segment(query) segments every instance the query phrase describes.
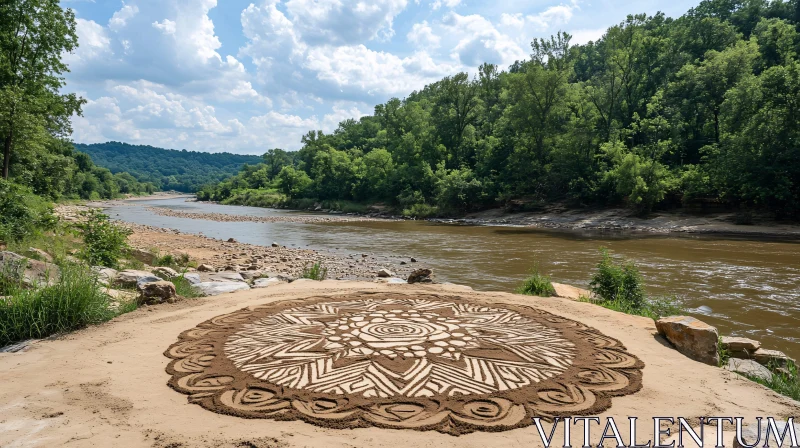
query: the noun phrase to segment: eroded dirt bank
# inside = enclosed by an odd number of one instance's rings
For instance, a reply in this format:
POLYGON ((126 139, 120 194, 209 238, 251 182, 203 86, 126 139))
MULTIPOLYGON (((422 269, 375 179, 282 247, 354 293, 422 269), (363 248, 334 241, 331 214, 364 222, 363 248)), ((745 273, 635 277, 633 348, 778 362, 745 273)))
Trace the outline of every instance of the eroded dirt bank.
MULTIPOLYGON (((584 323, 621 342, 644 363, 642 390, 630 395, 612 398, 612 407, 600 416, 614 416, 627 438, 627 416, 637 416, 650 423, 653 416, 741 416, 752 422, 756 416, 788 417, 800 415, 800 404, 725 370, 691 361, 657 337, 652 320, 616 313, 594 305, 555 298, 534 298, 502 293, 477 293, 463 287, 443 285, 381 285, 370 283, 327 281, 323 282, 302 282, 155 307, 145 308, 112 321, 54 340, 38 342, 23 353, 0 355, 0 375, 4 379, 0 391, 0 446, 151 447, 360 447, 543 446, 534 426, 495 433, 477 432, 456 437, 435 432, 370 428, 343 430, 325 428, 298 421, 253 420, 213 413, 187 401, 187 397, 169 388, 164 351, 177 340, 179 334, 211 318, 247 307, 282 300, 370 291, 415 294, 460 295, 497 304, 530 304, 555 314, 584 323)), ((707 426, 704 437, 714 441, 714 431, 707 426)), ((725 431, 726 444, 732 443, 733 431, 725 431)), ((575 432, 572 443, 580 443, 580 431, 575 432)), ((651 429, 647 429, 641 442, 650 437, 651 429)))

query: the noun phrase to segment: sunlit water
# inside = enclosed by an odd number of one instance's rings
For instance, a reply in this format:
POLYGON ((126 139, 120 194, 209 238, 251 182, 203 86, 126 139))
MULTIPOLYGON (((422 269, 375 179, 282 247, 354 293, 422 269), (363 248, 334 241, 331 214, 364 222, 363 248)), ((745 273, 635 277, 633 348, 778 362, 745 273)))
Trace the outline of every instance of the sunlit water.
POLYGON ((413 256, 434 269, 438 280, 468 285, 477 289, 511 291, 523 280, 534 262, 555 281, 586 287, 599 259, 599 247, 606 247, 615 254, 632 259, 642 271, 649 294, 675 296, 696 316, 716 326, 723 335, 747 336, 761 341, 765 347, 782 350, 797 360, 800 356, 800 241, 758 240, 701 236, 650 236, 584 232, 560 232, 510 227, 481 227, 438 224, 418 221, 330 223, 318 224, 288 223, 220 222, 159 216, 147 211, 145 207, 156 206, 195 212, 208 212, 260 216, 296 213, 278 210, 187 202, 183 198, 135 203, 111 208, 109 212, 115 219, 163 227, 225 239, 233 237, 242 242, 265 245, 278 241, 281 245, 327 250, 344 254, 368 253, 392 257, 398 262, 413 256))

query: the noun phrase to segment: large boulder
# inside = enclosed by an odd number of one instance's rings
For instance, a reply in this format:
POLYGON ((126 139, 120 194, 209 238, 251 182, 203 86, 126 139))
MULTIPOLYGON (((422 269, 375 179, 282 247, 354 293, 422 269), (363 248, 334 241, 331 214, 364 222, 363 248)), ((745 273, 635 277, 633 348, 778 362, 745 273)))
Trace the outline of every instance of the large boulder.
POLYGON ((410 274, 406 282, 410 284, 419 283, 433 283, 433 271, 430 269, 417 269, 410 274))
POLYGON ((573 300, 580 300, 582 297, 591 298, 593 294, 589 291, 584 289, 569 285, 557 283, 553 282, 552 285, 555 291, 555 297, 565 298, 573 300))
POLYGON ((0 276, 14 282, 18 282, 25 288, 31 288, 50 285, 57 283, 60 278, 60 270, 57 265, 41 261, 31 259, 9 251, 0 252, 0 276))
POLYGON ((265 288, 285 283, 285 282, 277 278, 259 278, 261 279, 256 279, 253 283, 252 288, 265 288))
POLYGON ((239 273, 244 280, 246 281, 251 280, 255 280, 260 278, 264 275, 261 271, 257 270, 251 270, 249 271, 244 271, 239 273))
POLYGON ((209 275, 209 279, 213 282, 245 282, 245 280, 240 273, 231 271, 225 271, 209 275))
POLYGON ((125 287, 134 287, 141 283, 157 282, 163 280, 150 272, 137 270, 125 270, 118 273, 114 283, 117 285, 125 287))
POLYGON ((213 296, 242 290, 249 290, 250 288, 248 284, 243 282, 204 282, 193 285, 206 296, 213 296))
POLYGON ((118 271, 114 269, 100 266, 93 266, 91 269, 98 281, 100 283, 106 286, 110 286, 114 281, 118 275, 118 271))
POLYGON ((155 281, 157 282, 138 283, 137 288, 140 293, 140 304, 158 304, 166 302, 172 304, 175 300, 177 295, 175 287, 171 282, 165 281, 155 281))
POLYGON ((794 360, 790 358, 783 352, 776 350, 769 350, 761 348, 753 353, 752 358, 761 365, 779 367, 786 367, 790 361, 794 364, 794 360))
POLYGON ((773 375, 771 371, 755 361, 748 359, 744 359, 730 358, 725 368, 727 370, 745 375, 749 377, 755 377, 767 381, 772 379, 773 375))
POLYGON ((714 366, 719 365, 718 344, 719 336, 716 328, 693 317, 685 316, 674 316, 660 319, 656 322, 657 331, 663 336, 681 353, 697 361, 714 366))
POLYGON ((213 266, 209 264, 202 264, 196 269, 200 272, 215 272, 216 268, 213 266))
POLYGON ((377 277, 382 278, 390 278, 395 276, 395 274, 391 271, 387 269, 383 268, 377 271, 377 277))
POLYGON ((187 273, 183 274, 183 276, 191 285, 194 285, 198 284, 202 282, 200 275, 201 274, 193 273, 187 273))
POLYGON ((728 352, 731 357, 737 358, 748 359, 752 358, 754 353, 759 349, 761 345, 759 341, 741 337, 722 336, 720 340, 720 346, 728 352))

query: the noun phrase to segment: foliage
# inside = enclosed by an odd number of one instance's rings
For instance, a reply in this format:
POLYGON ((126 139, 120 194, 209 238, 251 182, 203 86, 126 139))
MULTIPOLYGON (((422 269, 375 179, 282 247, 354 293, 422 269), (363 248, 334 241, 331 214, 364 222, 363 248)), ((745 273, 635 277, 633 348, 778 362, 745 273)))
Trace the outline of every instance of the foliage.
POLYGON ((127 238, 131 231, 110 221, 109 217, 96 208, 85 213, 85 221, 78 225, 83 237, 84 247, 80 254, 81 258, 90 264, 113 268, 118 267, 120 260, 128 250, 127 238))
POLYGON ((316 262, 310 266, 306 265, 302 271, 301 278, 314 280, 319 281, 325 280, 327 276, 328 269, 322 266, 320 262, 316 262))
POLYGON ((292 200, 341 200, 385 203, 409 216, 453 215, 506 204, 562 202, 577 206, 626 206, 640 215, 656 210, 713 202, 734 209, 763 208, 785 218, 800 219, 800 148, 797 144, 800 129, 795 110, 800 101, 800 42, 795 4, 786 0, 735 2, 705 0, 676 20, 659 15, 632 14, 593 42, 575 46, 566 32, 531 42, 530 56, 504 69, 483 63, 474 78, 462 72, 430 84, 401 100, 394 98, 375 107, 374 115, 342 121, 333 133, 309 130, 298 153, 270 152, 261 164, 245 167, 236 176, 206 188, 202 196, 232 203, 244 203, 254 190, 279 191, 292 200))
POLYGON ((178 276, 172 278, 168 281, 172 282, 176 289, 176 294, 181 297, 188 298, 196 298, 205 296, 185 278, 185 271, 178 276))
POLYGON ((0 241, 10 242, 19 241, 33 236, 39 231, 53 228, 57 220, 52 213, 52 207, 45 201, 22 186, 0 179, 0 241))
POLYGON ((552 284, 550 277, 540 273, 537 265, 531 271, 529 277, 518 287, 516 291, 518 294, 522 294, 543 297, 547 297, 554 296, 556 292, 552 284))
POLYGON ((611 303, 616 303, 634 312, 646 307, 646 298, 641 274, 631 261, 625 260, 621 263, 616 263, 607 250, 603 247, 601 250, 602 258, 597 267, 597 271, 594 275, 590 284, 590 288, 600 302, 611 303))
MULTIPOLYGON (((133 145, 117 142, 108 142, 88 145, 80 144, 74 145, 77 150, 89 155, 98 166, 108 169, 113 173, 130 173, 131 178, 140 183, 152 184, 156 189, 186 192, 197 192, 206 184, 217 183, 235 174, 246 165, 255 165, 268 159, 272 161, 263 176, 273 177, 281 170, 274 171, 274 167, 279 167, 290 163, 281 158, 285 153, 280 150, 273 150, 263 157, 225 153, 212 153, 182 150, 172 150, 146 146, 133 145)), ((264 184, 257 184, 256 188, 260 188, 264 184)))
POLYGON ((771 389, 780 394, 791 398, 794 400, 800 400, 800 376, 797 365, 790 361, 785 369, 781 369, 776 365, 771 365, 767 366, 773 373, 771 379, 765 379, 757 377, 752 377, 748 376, 748 378, 771 389))
POLYGON ((8 291, 8 298, 0 303, 0 346, 32 338, 41 338, 56 334, 74 330, 93 324, 104 322, 131 308, 131 304, 124 304, 116 309, 91 274, 81 266, 65 265, 61 267, 61 279, 57 284, 38 289, 8 291))

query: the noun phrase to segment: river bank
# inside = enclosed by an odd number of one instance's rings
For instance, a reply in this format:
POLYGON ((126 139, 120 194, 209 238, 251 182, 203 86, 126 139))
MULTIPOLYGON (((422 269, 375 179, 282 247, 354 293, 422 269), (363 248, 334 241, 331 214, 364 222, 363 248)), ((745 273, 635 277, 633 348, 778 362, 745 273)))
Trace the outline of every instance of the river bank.
MULTIPOLYGON (((680 210, 652 212, 647 218, 634 215, 629 209, 621 208, 589 209, 575 209, 554 205, 535 211, 512 212, 502 208, 498 208, 451 217, 437 218, 419 218, 432 222, 447 224, 485 226, 498 226, 561 230, 644 233, 649 234, 685 234, 735 236, 763 238, 784 238, 800 240, 800 223, 774 221, 771 216, 755 213, 744 218, 735 212, 717 212, 703 213, 680 210), (742 220, 750 222, 743 225, 742 220)), ((340 211, 323 209, 320 205, 307 209, 281 209, 337 217, 319 218, 319 222, 335 222, 347 220, 384 220, 417 219, 412 217, 404 217, 387 211, 385 207, 370 206, 371 212, 344 214, 340 211)), ((164 216, 182 217, 211 220, 221 222, 234 222, 248 219, 237 215, 211 214, 195 215, 159 207, 153 211, 164 216)))

